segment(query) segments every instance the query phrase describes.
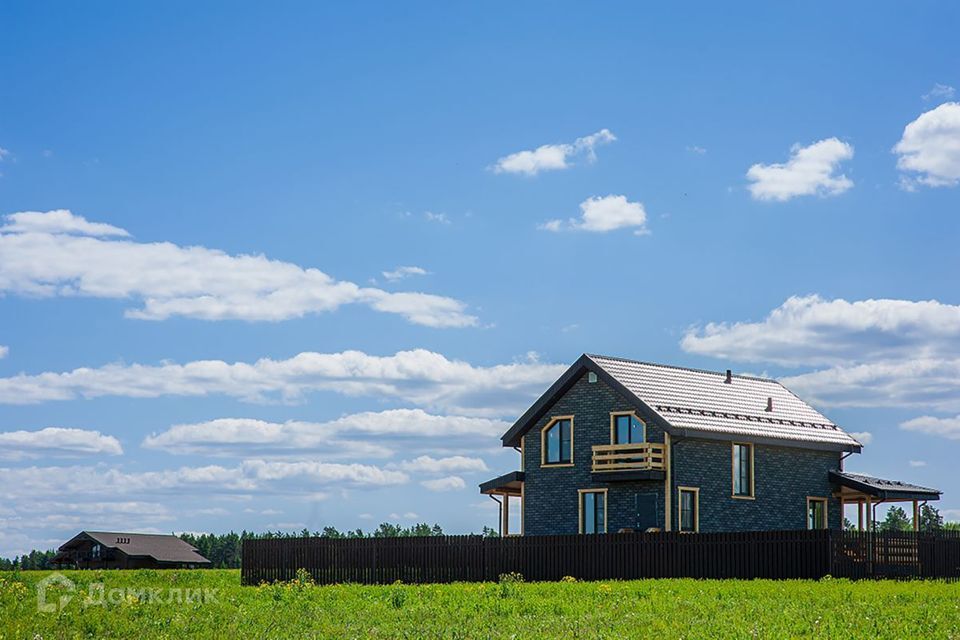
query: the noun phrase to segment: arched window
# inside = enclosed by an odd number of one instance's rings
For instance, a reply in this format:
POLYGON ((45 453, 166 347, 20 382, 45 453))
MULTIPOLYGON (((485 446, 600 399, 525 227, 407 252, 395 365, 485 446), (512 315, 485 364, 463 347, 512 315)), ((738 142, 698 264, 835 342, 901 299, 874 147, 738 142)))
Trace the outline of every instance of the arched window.
POLYGON ((551 465, 572 464, 573 426, 572 416, 567 417, 555 418, 542 430, 542 465, 551 465))

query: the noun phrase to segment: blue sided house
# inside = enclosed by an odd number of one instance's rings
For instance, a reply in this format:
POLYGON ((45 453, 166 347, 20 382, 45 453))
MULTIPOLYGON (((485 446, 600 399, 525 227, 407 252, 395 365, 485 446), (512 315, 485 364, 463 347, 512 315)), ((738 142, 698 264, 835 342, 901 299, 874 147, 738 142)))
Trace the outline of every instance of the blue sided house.
POLYGON ((520 469, 481 484, 479 490, 500 502, 502 534, 541 535, 611 533, 622 531, 720 532, 843 527, 845 505, 856 505, 858 528, 871 528, 877 504, 912 502, 915 528, 920 503, 940 498, 939 490, 843 471, 845 457, 861 452, 861 443, 775 380, 640 362, 613 357, 582 355, 502 436, 502 444, 520 452, 520 469), (520 499, 520 522, 510 525, 510 500, 520 499))

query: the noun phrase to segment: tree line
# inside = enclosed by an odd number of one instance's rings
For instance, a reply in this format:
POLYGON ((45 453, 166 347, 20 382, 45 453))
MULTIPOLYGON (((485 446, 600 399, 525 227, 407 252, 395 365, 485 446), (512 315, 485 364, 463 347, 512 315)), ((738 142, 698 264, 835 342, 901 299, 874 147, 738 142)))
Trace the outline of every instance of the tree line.
MULTIPOLYGON (((918 528, 922 532, 953 531, 960 531, 960 522, 945 522, 943 517, 937 509, 930 505, 924 505, 920 508, 918 528)), ((873 530, 881 532, 913 531, 912 519, 902 507, 892 506, 887 512, 884 520, 873 523, 873 530)), ((844 529, 849 530, 855 530, 858 528, 848 519, 844 517, 844 529)))
MULTIPOLYGON (((305 528, 299 532, 273 532, 257 533, 245 531, 222 534, 199 534, 183 533, 178 536, 195 548, 203 556, 210 560, 212 568, 240 568, 242 541, 250 539, 269 539, 306 537, 347 538, 377 538, 441 536, 445 534, 439 524, 418 523, 407 527, 389 523, 382 523, 374 530, 366 532, 359 528, 342 532, 334 527, 326 527, 319 531, 311 531, 305 528)), ((0 558, 0 570, 40 570, 53 568, 51 561, 56 554, 55 550, 41 551, 36 550, 22 556, 11 559, 0 558)), ((481 536, 494 537, 498 535, 497 530, 484 526, 481 536)))

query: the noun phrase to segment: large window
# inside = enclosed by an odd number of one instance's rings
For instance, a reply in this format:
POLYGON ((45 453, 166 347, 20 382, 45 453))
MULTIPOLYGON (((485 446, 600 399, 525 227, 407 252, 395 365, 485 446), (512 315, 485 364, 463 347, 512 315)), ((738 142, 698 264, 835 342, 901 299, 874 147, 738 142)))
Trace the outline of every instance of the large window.
POLYGON ((630 413, 615 413, 611 414, 611 418, 612 444, 628 444, 641 443, 645 442, 645 424, 632 412, 630 413))
POLYGON ((807 497, 807 529, 825 529, 828 527, 827 514, 827 499, 818 497, 807 497))
POLYGON ((733 443, 732 448, 732 496, 738 498, 754 498, 754 478, 753 445, 749 444, 733 443))
POLYGON ((566 416, 552 419, 544 429, 542 433, 542 465, 567 465, 572 464, 573 430, 573 416, 566 416))
POLYGON ((580 532, 584 534, 589 534, 606 533, 606 490, 580 490, 580 532))
POLYGON ((695 532, 699 530, 699 489, 690 487, 678 487, 679 517, 679 531, 695 532))

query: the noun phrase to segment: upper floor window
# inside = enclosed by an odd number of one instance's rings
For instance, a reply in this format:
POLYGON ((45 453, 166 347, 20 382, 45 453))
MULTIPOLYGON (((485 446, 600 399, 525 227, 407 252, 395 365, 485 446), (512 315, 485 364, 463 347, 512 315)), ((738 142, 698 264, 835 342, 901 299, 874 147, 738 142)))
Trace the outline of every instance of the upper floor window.
POLYGON ((606 490, 580 490, 580 532, 584 534, 589 534, 606 533, 606 490))
POLYGON ((807 529, 824 529, 828 528, 827 511, 827 499, 818 497, 807 497, 807 529))
POLYGON ((92 557, 96 559, 100 558, 101 552, 101 545, 99 544, 95 544, 92 546, 91 553, 92 557))
POLYGON ((754 497, 754 474, 753 445, 749 444, 733 443, 732 448, 732 491, 733 497, 748 498, 754 497))
POLYGON ((573 460, 572 454, 573 446, 573 416, 564 416, 552 419, 542 431, 542 465, 553 465, 572 464, 573 460))
POLYGON ((628 413, 615 413, 611 414, 611 418, 612 444, 628 444, 641 443, 645 442, 645 424, 633 412, 628 413))
POLYGON ((699 529, 699 489, 690 487, 678 487, 679 516, 678 521, 679 531, 684 532, 697 532, 699 529))

